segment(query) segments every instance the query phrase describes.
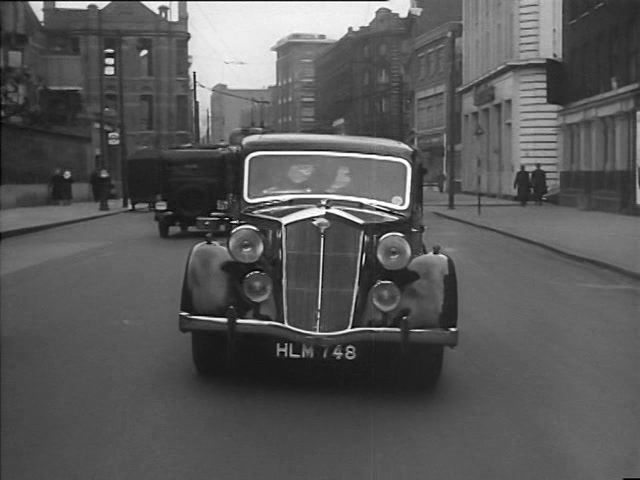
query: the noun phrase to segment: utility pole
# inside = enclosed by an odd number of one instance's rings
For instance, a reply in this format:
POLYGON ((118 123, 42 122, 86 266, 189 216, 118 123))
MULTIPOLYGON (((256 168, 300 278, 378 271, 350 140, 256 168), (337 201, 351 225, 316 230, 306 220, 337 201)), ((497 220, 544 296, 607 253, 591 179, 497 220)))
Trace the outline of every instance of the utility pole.
POLYGON ((100 148, 100 158, 98 167, 101 169, 107 168, 107 152, 105 134, 105 124, 104 111, 105 107, 104 100, 104 44, 102 30, 102 24, 101 9, 98 8, 98 53, 97 51, 98 67, 99 95, 99 126, 100 148))
POLYGON ((193 93, 194 115, 194 143, 200 143, 200 138, 199 117, 199 105, 197 99, 197 84, 196 73, 194 70, 193 75, 193 93))
POLYGON ((447 115, 446 138, 447 177, 448 199, 448 209, 455 209, 455 175, 456 175, 454 158, 455 152, 455 139, 453 133, 455 124, 454 117, 455 113, 456 73, 456 39, 458 26, 456 25, 451 27, 448 33, 449 41, 449 66, 447 86, 447 115))
POLYGON ((206 143, 209 144, 210 142, 210 113, 208 107, 207 109, 207 116, 206 120, 207 120, 206 126, 207 124, 206 133, 206 143))
POLYGON ((124 92, 124 72, 123 67, 124 63, 122 55, 123 51, 122 45, 123 41, 122 34, 119 38, 117 58, 118 56, 118 79, 119 101, 119 118, 120 130, 119 134, 120 148, 121 175, 122 189, 122 208, 128 208, 128 190, 127 167, 127 150, 126 139, 125 116, 124 107, 125 109, 124 92))

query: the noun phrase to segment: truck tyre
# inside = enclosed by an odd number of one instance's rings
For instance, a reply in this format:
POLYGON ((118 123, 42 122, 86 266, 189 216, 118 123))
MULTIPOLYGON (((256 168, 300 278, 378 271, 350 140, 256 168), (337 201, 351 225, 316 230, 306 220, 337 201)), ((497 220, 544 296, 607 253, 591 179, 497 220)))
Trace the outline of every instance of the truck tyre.
POLYGON ((164 220, 158 220, 158 228, 159 234, 161 238, 168 238, 169 234, 169 224, 164 220))

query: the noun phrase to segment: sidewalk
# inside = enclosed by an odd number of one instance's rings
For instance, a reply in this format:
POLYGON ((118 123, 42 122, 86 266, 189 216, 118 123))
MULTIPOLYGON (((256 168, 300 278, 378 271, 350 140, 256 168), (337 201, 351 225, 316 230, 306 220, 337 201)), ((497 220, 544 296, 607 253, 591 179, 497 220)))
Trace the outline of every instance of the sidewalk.
POLYGON ((90 202, 77 202, 67 206, 55 206, 51 205, 34 207, 26 207, 6 209, 0 209, 0 238, 6 238, 38 231, 60 226, 116 214, 129 210, 123 207, 121 199, 108 200, 109 210, 101 211, 98 203, 90 202))
POLYGON ((448 209, 448 194, 425 188, 424 202, 426 211, 443 217, 501 233, 548 249, 580 261, 587 261, 619 272, 640 280, 640 217, 592 211, 586 211, 545 203, 542 207, 530 202, 525 208, 514 201, 485 197, 481 197, 481 206, 479 214, 476 195, 456 194, 454 198, 454 210, 448 209))
MULTIPOLYGON (((435 191, 430 187, 425 189, 424 201, 425 211, 450 219, 501 233, 548 249, 580 261, 587 261, 640 280, 640 217, 581 210, 549 204, 538 206, 531 203, 526 207, 521 207, 517 202, 481 196, 481 209, 478 215, 477 196, 456 193, 454 210, 448 209, 448 194, 435 191)), ((122 204, 122 200, 109 200, 109 211, 100 211, 96 203, 75 203, 69 206, 54 206, 30 207, 0 210, 0 237, 5 238, 128 211, 122 204)))

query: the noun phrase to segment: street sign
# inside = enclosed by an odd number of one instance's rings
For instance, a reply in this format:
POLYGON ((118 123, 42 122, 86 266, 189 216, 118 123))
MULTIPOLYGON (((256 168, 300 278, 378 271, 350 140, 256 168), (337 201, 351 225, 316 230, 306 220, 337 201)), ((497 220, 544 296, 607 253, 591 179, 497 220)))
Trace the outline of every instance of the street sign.
POLYGON ((118 132, 109 132, 108 135, 108 144, 111 145, 119 145, 120 143, 120 136, 118 132))

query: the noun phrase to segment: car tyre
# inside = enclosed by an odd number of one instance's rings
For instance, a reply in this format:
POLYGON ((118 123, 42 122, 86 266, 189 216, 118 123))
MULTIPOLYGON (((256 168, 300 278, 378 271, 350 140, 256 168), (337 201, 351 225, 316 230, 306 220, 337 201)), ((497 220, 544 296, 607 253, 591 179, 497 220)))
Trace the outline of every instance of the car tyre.
POLYGON ((229 366, 228 351, 225 337, 205 332, 191 332, 192 346, 192 356, 195 367, 198 373, 203 376, 212 376, 227 373, 229 366))
POLYGON ((187 224, 180 224, 180 231, 183 232, 187 232, 189 227, 187 224))
POLYGON ((161 238, 168 238, 169 236, 169 230, 170 226, 169 225, 166 221, 162 220, 158 220, 158 228, 159 234, 161 238))
POLYGON ((430 346, 425 348, 421 346, 413 351, 409 352, 403 360, 404 364, 402 370, 406 375, 407 386, 423 390, 430 390, 436 387, 440 378, 444 361, 444 346, 430 346))

